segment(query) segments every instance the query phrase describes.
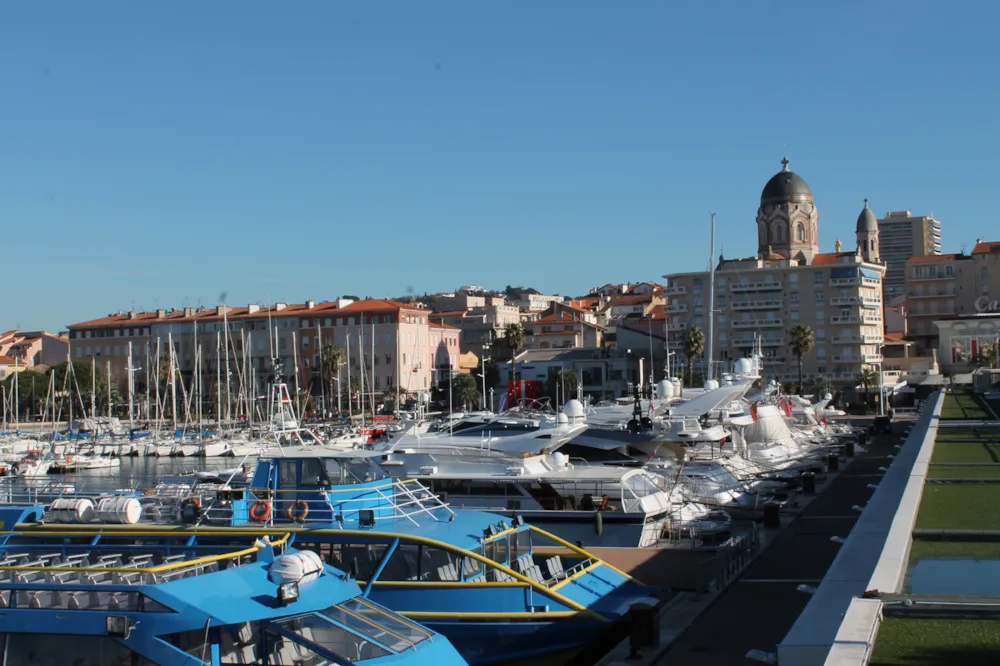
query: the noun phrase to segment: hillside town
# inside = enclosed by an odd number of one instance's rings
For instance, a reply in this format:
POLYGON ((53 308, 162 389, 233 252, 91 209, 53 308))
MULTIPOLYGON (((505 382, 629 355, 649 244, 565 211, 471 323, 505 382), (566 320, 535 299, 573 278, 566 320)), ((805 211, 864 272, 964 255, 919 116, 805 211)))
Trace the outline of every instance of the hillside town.
POLYGON ((977 238, 970 253, 940 254, 941 222, 909 211, 887 213, 880 219, 865 199, 856 221, 836 224, 838 239, 824 252, 819 245, 818 206, 809 185, 782 160, 782 168, 764 185, 757 213, 758 254, 743 258, 720 257, 710 271, 678 273, 595 286, 570 295, 548 294, 531 287, 507 286, 501 291, 470 284, 449 292, 385 299, 344 296, 315 301, 115 312, 69 324, 63 333, 8 331, 0 335, 0 377, 19 375, 19 410, 29 414, 48 388, 45 370, 72 360, 84 385, 88 376, 108 389, 95 399, 120 411, 129 391, 140 402, 155 377, 176 379, 191 389, 196 373, 207 410, 214 413, 220 397, 263 386, 277 362, 284 370, 306 410, 329 414, 366 409, 399 411, 418 402, 432 409, 500 409, 502 400, 570 395, 597 402, 644 394, 665 378, 678 377, 691 387, 725 371, 760 346, 764 377, 785 387, 786 392, 835 395, 844 407, 871 409, 874 400, 899 405, 944 384, 972 384, 974 371, 995 367, 1000 326, 1000 243, 977 238))

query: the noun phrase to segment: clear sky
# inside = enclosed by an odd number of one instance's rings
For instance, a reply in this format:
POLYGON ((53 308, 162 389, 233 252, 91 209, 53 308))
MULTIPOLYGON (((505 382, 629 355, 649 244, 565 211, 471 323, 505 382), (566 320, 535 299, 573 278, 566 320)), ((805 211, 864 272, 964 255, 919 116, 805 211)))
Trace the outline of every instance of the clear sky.
POLYGON ((319 300, 346 294, 379 297, 453 289, 462 284, 534 286, 544 291, 577 295, 608 281, 644 280, 708 265, 710 211, 719 214, 718 244, 728 257, 756 252, 755 215, 761 188, 786 155, 815 192, 824 251, 839 238, 852 247, 855 220, 866 196, 877 213, 907 209, 941 218, 946 252, 969 248, 979 235, 1000 239, 994 218, 998 146, 998 3, 895 2, 781 2, 433 1, 165 2, 36 0, 0 4, 0 220, 3 225, 5 288, 0 327, 55 328, 120 310, 203 304, 319 300))

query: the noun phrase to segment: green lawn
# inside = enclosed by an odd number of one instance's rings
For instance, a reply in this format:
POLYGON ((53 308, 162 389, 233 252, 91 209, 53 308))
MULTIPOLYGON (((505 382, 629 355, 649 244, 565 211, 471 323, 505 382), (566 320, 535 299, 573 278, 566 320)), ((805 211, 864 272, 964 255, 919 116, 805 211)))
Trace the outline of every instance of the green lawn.
MULTIPOLYGON (((949 465, 945 466, 935 465, 930 466, 928 472, 928 478, 974 479, 987 478, 996 478, 1000 477, 1000 464, 992 465, 971 465, 967 466, 961 465, 949 465)), ((957 461, 947 461, 950 462, 959 462, 957 461)))
POLYGON ((948 557, 972 559, 993 559, 1000 558, 1000 542, 935 541, 916 539, 912 542, 909 561, 911 565, 924 558, 944 558, 948 557))
POLYGON ((923 496, 916 523, 916 529, 995 530, 1000 530, 1000 484, 940 485, 928 485, 924 488, 923 496))
POLYGON ((953 391, 945 395, 941 413, 941 420, 947 420, 987 419, 991 418, 982 398, 974 393, 953 391))
POLYGON ((987 463, 1000 462, 1000 445, 985 443, 979 444, 971 443, 954 443, 950 445, 936 442, 932 459, 932 463, 987 463))
POLYGON ((929 620, 895 619, 889 618, 881 623, 870 662, 871 666, 930 666, 945 665, 966 666, 995 665, 1000 663, 1000 622, 976 620, 929 620))

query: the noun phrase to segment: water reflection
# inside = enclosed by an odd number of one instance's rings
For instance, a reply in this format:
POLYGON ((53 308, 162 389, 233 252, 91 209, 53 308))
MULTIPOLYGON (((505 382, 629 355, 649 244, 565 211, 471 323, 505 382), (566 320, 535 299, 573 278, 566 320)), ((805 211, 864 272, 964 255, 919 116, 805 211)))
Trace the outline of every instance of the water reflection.
MULTIPOLYGON (((216 471, 229 470, 240 465, 243 460, 234 458, 160 457, 123 457, 119 467, 91 470, 62 474, 49 474, 38 477, 24 479, 23 484, 28 487, 39 488, 65 482, 74 484, 77 489, 122 489, 126 488, 145 489, 154 486, 158 478, 165 476, 189 474, 201 471, 216 471)), ((254 461, 250 459, 245 467, 250 471, 254 461)))
POLYGON ((945 558, 922 558, 910 570, 909 581, 910 592, 914 594, 972 596, 1000 596, 1000 559, 945 558))

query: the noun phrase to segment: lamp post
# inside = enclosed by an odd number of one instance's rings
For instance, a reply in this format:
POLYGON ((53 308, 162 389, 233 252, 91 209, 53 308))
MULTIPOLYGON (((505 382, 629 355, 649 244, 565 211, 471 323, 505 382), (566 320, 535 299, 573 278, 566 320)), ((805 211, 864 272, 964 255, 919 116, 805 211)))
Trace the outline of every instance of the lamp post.
POLYGON ((879 357, 879 387, 880 391, 879 396, 879 416, 885 416, 885 402, 884 379, 884 357, 882 356, 884 344, 878 345, 879 357))

